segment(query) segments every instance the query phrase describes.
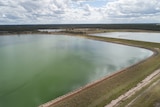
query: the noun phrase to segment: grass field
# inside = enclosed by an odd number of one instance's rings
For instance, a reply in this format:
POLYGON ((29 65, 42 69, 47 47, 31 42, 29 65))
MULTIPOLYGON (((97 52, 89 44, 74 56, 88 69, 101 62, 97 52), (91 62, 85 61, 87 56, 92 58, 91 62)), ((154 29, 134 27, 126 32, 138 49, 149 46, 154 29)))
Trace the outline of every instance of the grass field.
MULTIPOLYGON (((160 63, 158 59, 160 59, 160 44, 158 43, 142 42, 138 41, 126 40, 109 38, 103 37, 89 36, 85 34, 75 34, 75 32, 74 31, 73 36, 76 36, 100 41, 109 42, 127 45, 139 47, 149 49, 153 51, 154 53, 154 55, 147 59, 140 62, 139 63, 125 69, 111 76, 105 78, 93 84, 91 84, 87 86, 82 89, 78 90, 75 92, 64 97, 63 98, 56 101, 52 101, 48 103, 47 102, 47 106, 43 105, 41 106, 48 107, 103 107, 114 99, 115 99, 119 96, 138 84, 141 81, 147 76, 149 75, 157 69, 160 68, 160 63)), ((157 98, 160 98, 160 96, 159 94, 157 98)), ((69 32, 70 34, 73 32, 69 32)))
POLYGON ((125 99, 122 103, 121 101, 117 107, 160 107, 160 92, 159 94, 160 90, 160 74, 158 74, 152 81, 151 83, 147 85, 139 91, 137 92, 131 97, 126 100, 125 99))
POLYGON ((137 99, 135 99, 135 100, 131 105, 130 103, 129 107, 160 107, 160 80, 156 81, 158 82, 154 82, 156 83, 152 85, 145 90, 144 90, 140 96, 139 95, 137 99))

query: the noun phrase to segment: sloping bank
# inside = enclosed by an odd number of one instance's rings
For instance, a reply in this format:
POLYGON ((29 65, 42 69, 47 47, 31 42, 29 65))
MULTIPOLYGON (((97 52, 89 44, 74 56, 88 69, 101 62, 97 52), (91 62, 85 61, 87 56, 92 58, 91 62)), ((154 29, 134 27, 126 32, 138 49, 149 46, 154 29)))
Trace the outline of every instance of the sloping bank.
POLYGON ((104 78, 93 83, 91 83, 79 89, 65 95, 47 103, 42 105, 39 106, 41 107, 103 107, 114 99, 123 94, 133 87, 135 86, 146 77, 160 67, 160 63, 158 59, 160 59, 160 44, 158 43, 142 42, 138 41, 126 40, 121 39, 117 39, 102 37, 92 36, 86 35, 82 35, 74 34, 74 36, 84 37, 85 38, 102 41, 115 43, 144 48, 151 50, 155 53, 150 57, 132 66, 118 72, 110 76, 108 76, 104 78))

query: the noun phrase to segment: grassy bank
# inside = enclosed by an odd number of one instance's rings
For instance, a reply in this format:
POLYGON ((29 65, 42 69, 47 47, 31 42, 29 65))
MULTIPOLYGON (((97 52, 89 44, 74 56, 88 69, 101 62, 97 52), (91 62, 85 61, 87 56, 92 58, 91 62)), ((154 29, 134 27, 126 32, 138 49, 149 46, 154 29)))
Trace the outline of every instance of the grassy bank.
MULTIPOLYGON (((136 84, 143 80, 145 77, 149 75, 157 69, 160 68, 160 63, 158 59, 160 59, 160 44, 158 43, 142 42, 138 41, 126 40, 121 39, 117 39, 102 37, 93 36, 89 36, 85 34, 76 34, 74 31, 73 35, 76 36, 85 38, 90 39, 96 40, 121 44, 133 46, 140 47, 152 50, 154 53, 154 55, 147 59, 140 62, 113 75, 105 78, 93 84, 91 84, 87 86, 81 90, 76 91, 76 93, 71 94, 55 102, 50 101, 46 107, 103 107, 114 99, 115 99, 119 96, 127 91, 133 87, 137 85, 136 84)), ((72 34, 72 32, 70 32, 68 33, 72 34)))
POLYGON ((115 107, 159 107, 160 102, 159 98, 160 98, 160 74, 158 74, 153 78, 152 78, 151 82, 140 90, 135 93, 134 95, 127 99, 122 101, 123 102, 120 102, 118 106, 115 107))

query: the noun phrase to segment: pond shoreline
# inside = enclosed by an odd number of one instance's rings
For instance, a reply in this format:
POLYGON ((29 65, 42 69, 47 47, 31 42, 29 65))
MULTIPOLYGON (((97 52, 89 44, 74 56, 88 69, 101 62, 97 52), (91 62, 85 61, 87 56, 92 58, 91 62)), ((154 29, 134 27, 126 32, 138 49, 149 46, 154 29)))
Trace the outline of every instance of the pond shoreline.
MULTIPOLYGON (((90 83, 85 86, 78 89, 62 96, 55 99, 39 106, 40 107, 84 107, 86 106, 93 107, 97 106, 102 107, 109 103, 113 100, 117 98, 121 95, 128 91, 139 83, 156 70, 160 68, 160 63, 156 60, 160 58, 160 43, 143 42, 132 40, 127 40, 111 38, 94 36, 89 36, 88 34, 104 32, 108 32, 119 31, 121 30, 105 30, 104 29, 95 31, 91 30, 85 31, 84 33, 83 29, 78 29, 78 31, 74 30, 69 31, 57 32, 22 32, 16 33, 16 32, 13 34, 38 34, 36 33, 45 34, 56 34, 62 34, 70 36, 80 37, 84 38, 89 39, 100 41, 108 42, 125 45, 136 47, 144 48, 152 51, 153 55, 148 58, 141 61, 131 66, 112 74, 94 82, 90 83), (145 71, 146 69, 146 72, 142 72, 145 71)), ((6 34, 2 34, 3 36, 7 35, 11 35, 13 33, 6 33, 6 34)), ((146 30, 139 30, 137 31, 141 32, 146 32, 146 30)), ((129 31, 133 32, 138 30, 134 30, 129 30, 129 31)), ((121 31, 127 31, 125 28, 121 31)), ((147 31, 150 32, 155 32, 153 31, 147 31)))
MULTIPOLYGON (((71 32, 67 32, 63 34, 69 35, 67 34, 74 36, 82 37, 90 39, 94 39, 94 40, 110 42, 120 44, 131 46, 143 48, 153 51, 154 54, 148 58, 142 61, 138 62, 138 63, 124 69, 119 71, 119 72, 113 74, 102 79, 96 81, 85 86, 80 88, 77 90, 71 92, 54 100, 44 104, 39 107, 63 107, 67 104, 65 100, 72 99, 72 96, 74 100, 75 99, 74 96, 76 96, 76 95, 81 93, 81 92, 86 90, 87 92, 89 88, 91 88, 95 87, 104 82, 110 79, 110 78, 114 78, 122 73, 129 71, 131 71, 129 70, 137 67, 137 66, 146 62, 152 59, 157 56, 160 57, 159 54, 160 54, 159 50, 156 50, 155 48, 143 45, 132 43, 131 44, 127 42, 126 43, 123 41, 129 41, 127 40, 116 39, 110 38, 106 39, 106 37, 95 37, 84 34, 84 35, 79 34, 75 34, 75 31, 74 33, 71 32)), ((76 104, 70 104, 67 106, 74 107, 72 106, 76 104)), ((92 104, 89 106, 94 106, 98 104, 92 104)), ((82 107, 80 104, 78 107, 82 107)), ((153 44, 157 45, 154 43, 153 43, 153 44)), ((111 102, 113 100, 112 98, 111 102)), ((137 42, 139 41, 134 41, 137 42)), ((159 63, 158 66, 160 65, 159 63)), ((103 106, 105 105, 104 103, 103 106)), ((140 41, 139 43, 141 43, 140 41)), ((144 43, 143 41, 142 43, 144 43)), ((149 73, 148 75, 150 75, 149 73)), ((76 103, 75 101, 74 103, 76 103)))

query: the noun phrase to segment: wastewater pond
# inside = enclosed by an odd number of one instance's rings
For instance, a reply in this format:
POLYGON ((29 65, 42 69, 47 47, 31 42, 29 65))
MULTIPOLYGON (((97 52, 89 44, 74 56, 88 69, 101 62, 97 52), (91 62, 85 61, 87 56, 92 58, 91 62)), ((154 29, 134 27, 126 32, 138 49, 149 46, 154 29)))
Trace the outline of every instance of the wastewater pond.
POLYGON ((0 36, 0 107, 36 107, 40 105, 72 91, 89 83, 95 81, 108 75, 110 75, 116 72, 140 61, 152 55, 152 52, 147 50, 143 49, 110 43, 86 39, 77 37, 61 35, 34 34, 33 34, 23 34, 19 35, 10 35, 0 36))
POLYGON ((104 33, 94 34, 91 35, 97 36, 108 37, 117 38, 124 39, 135 40, 142 41, 151 42, 160 43, 160 33, 146 32, 112 32, 108 33, 104 33))

